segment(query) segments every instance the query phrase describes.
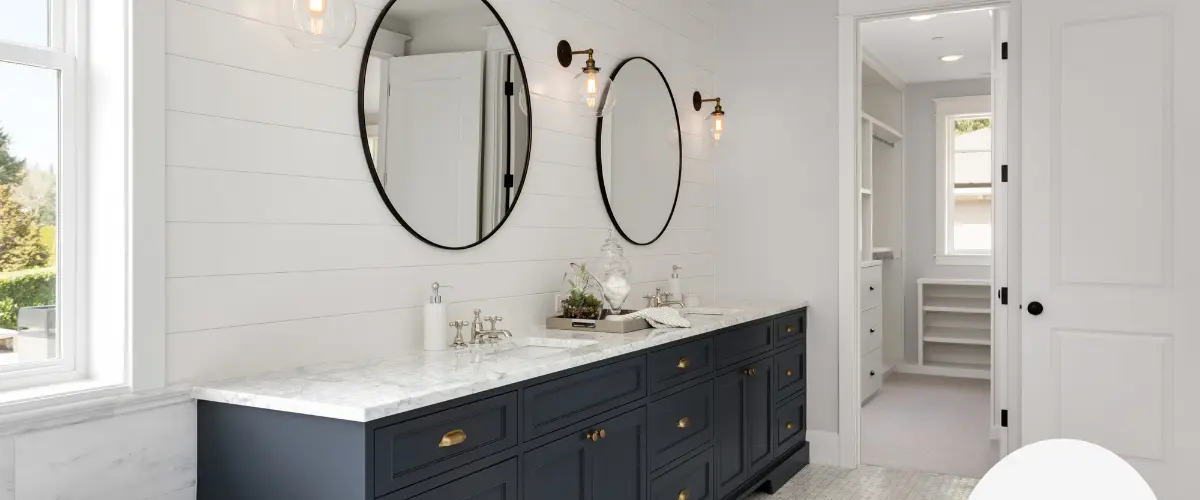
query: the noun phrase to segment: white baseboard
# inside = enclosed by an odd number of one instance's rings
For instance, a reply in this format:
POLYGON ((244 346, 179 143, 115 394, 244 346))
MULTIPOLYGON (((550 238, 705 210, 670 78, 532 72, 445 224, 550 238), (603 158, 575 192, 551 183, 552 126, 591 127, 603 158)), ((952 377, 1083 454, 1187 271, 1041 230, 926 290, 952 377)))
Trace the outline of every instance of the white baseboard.
POLYGON ((806 437, 811 448, 810 455, 810 462, 813 464, 835 466, 839 466, 839 451, 840 443, 838 433, 827 431, 808 430, 806 437))

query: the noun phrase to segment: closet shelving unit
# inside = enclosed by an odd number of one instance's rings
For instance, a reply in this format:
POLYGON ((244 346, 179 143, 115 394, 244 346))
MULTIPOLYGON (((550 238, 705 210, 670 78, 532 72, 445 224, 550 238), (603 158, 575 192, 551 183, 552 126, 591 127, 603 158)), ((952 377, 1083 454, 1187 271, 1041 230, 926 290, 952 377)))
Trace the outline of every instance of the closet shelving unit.
POLYGON ((991 285, 988 280, 922 278, 918 280, 918 326, 919 338, 918 361, 926 373, 960 377, 990 379, 992 353, 991 316, 992 312, 991 285))

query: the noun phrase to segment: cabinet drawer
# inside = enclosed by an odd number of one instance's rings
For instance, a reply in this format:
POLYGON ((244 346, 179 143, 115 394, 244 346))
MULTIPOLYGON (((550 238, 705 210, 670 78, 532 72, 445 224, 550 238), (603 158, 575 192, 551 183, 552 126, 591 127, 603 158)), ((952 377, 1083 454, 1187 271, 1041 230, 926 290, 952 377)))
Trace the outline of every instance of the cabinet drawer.
POLYGON ((646 461, 646 408, 639 408, 604 421, 594 422, 584 429, 567 435, 523 454, 522 486, 524 500, 583 500, 596 499, 645 500, 648 489, 648 467, 646 461), (598 432, 604 432, 599 438, 594 435, 598 432))
POLYGON ((653 480, 651 484, 650 500, 716 500, 714 489, 714 472, 713 451, 709 449, 690 459, 653 480))
POLYGON ((754 356, 768 352, 772 347, 772 323, 768 320, 743 327, 718 335, 715 340, 715 347, 718 367, 722 368, 754 356))
POLYGON ((381 499, 383 500, 517 500, 517 486, 518 470, 517 459, 513 458, 503 462, 474 473, 462 477, 414 496, 405 497, 402 492, 381 499))
POLYGON ((656 392, 695 379, 711 372, 714 366, 713 343, 711 337, 701 340, 692 342, 651 353, 648 357, 649 387, 650 392, 656 392))
POLYGON ((882 293, 883 285, 881 264, 868 267, 861 268, 860 297, 860 310, 864 311, 881 306, 882 300, 882 293))
POLYGON ((861 384, 862 400, 865 401, 881 388, 883 375, 882 356, 883 349, 879 348, 863 356, 861 362, 861 384))
POLYGON ((787 453, 792 448, 804 442, 806 438, 806 429, 807 425, 806 414, 806 391, 803 391, 794 398, 780 404, 776 411, 776 433, 777 439, 776 456, 787 453))
POLYGON ((515 391, 374 430, 374 442, 375 494, 379 496, 448 471, 517 444, 517 394, 515 391))
POLYGON ((523 391, 523 439, 528 440, 644 397, 647 393, 646 357, 639 356, 632 359, 596 368, 529 387, 523 391))
POLYGON ((713 407, 713 386, 711 381, 654 402, 648 406, 649 460, 651 470, 655 470, 710 442, 713 435, 712 417, 713 407))
POLYGON ((860 313, 860 334, 861 354, 865 355, 881 347, 883 335, 882 326, 882 307, 877 307, 860 313))
POLYGON ((776 384, 776 402, 788 396, 806 388, 806 345, 801 343, 774 356, 776 384))
POLYGON ((806 311, 802 310, 790 315, 774 320, 774 341, 776 347, 804 339, 806 334, 806 311))

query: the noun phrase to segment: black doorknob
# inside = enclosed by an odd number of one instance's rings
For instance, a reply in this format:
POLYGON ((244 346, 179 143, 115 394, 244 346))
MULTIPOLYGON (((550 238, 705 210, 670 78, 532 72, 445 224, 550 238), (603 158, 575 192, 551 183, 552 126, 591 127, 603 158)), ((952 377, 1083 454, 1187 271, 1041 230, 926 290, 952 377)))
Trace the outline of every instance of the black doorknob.
POLYGON ((1043 305, 1037 301, 1032 301, 1027 306, 1027 311, 1031 314, 1036 316, 1041 314, 1044 310, 1043 305))

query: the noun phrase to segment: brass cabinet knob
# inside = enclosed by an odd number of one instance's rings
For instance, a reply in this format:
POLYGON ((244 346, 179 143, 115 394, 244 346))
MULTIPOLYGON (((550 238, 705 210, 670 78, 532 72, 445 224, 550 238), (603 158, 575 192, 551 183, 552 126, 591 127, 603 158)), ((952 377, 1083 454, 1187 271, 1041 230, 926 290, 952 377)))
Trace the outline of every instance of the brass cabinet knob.
POLYGON ((756 372, 755 368, 747 368, 743 370, 743 374, 747 375, 748 376, 755 376, 756 372))
POLYGON ((788 368, 785 372, 785 375, 789 377, 793 375, 793 370, 789 369, 788 368))
POLYGON ((794 328, 792 325, 788 325, 786 328, 786 333, 792 333, 794 328))
POLYGON ((677 497, 677 500, 688 500, 689 498, 689 490, 685 489, 681 491, 680 491, 677 497))
POLYGON ((465 431, 460 429, 456 430, 453 430, 443 435, 438 445, 439 448, 444 448, 458 445, 464 442, 467 437, 465 431))
POLYGON ((602 429, 590 431, 585 435, 585 439, 595 442, 606 437, 606 430, 602 429))
POLYGON ((677 364, 677 368, 682 369, 686 369, 690 365, 690 361, 689 359, 685 357, 686 358, 680 358, 677 364))
POLYGON ((785 428, 789 430, 794 428, 794 426, 793 422, 789 422, 791 421, 787 422, 786 421, 785 428))
POLYGON ((690 427, 690 419, 687 417, 682 417, 677 423, 677 427, 680 429, 685 429, 689 427, 690 427))

